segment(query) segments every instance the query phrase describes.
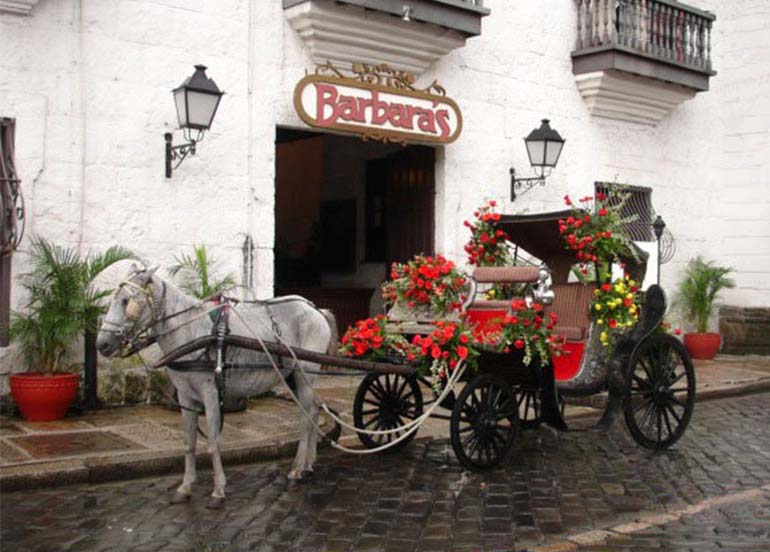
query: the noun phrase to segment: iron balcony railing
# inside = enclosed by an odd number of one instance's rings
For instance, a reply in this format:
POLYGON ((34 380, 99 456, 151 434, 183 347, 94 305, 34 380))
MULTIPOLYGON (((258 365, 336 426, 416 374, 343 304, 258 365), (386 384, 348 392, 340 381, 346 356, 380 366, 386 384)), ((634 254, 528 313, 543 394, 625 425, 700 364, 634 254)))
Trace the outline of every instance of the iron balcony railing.
POLYGON ((610 48, 618 48, 663 61, 710 73, 712 72, 711 55, 711 31, 715 15, 673 0, 575 0, 577 4, 577 38, 575 55, 588 51, 610 48))

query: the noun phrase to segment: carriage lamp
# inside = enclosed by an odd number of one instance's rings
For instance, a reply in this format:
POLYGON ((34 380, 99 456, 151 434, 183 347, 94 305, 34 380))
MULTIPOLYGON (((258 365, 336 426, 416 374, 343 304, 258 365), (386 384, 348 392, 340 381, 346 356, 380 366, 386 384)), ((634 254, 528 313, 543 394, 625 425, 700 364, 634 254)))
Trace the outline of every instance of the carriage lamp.
POLYGON ((657 243, 657 282, 660 286, 661 260, 661 239, 666 226, 665 222, 659 214, 653 223, 653 228, 657 243))
POLYGON ((178 87, 172 90, 179 124, 186 142, 177 146, 172 145, 173 139, 172 133, 165 133, 165 178, 171 178, 173 170, 177 168, 188 155, 195 155, 197 145, 203 138, 206 131, 210 128, 217 110, 219 103, 224 92, 219 89, 214 81, 206 75, 206 65, 195 65, 195 72, 178 87))
POLYGON ((549 119, 542 119, 540 128, 535 129, 524 139, 530 163, 536 175, 535 177, 521 178, 516 178, 514 168, 510 167, 511 187, 511 201, 515 201, 518 195, 522 195, 536 185, 545 185, 545 180, 557 163, 565 141, 556 130, 551 128, 549 119))

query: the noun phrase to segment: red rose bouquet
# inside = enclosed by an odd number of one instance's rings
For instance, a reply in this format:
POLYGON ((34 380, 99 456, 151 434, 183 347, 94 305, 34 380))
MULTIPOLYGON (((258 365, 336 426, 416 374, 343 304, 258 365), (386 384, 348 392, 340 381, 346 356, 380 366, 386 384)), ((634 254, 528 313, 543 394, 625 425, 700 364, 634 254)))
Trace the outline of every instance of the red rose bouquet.
POLYGON ((382 295, 385 302, 391 304, 399 302, 410 308, 429 305, 435 315, 443 315, 461 308, 468 285, 468 280, 455 266, 452 262, 439 255, 435 257, 418 255, 409 262, 405 264, 394 263, 391 272, 392 281, 385 283, 382 287, 382 295))
POLYGON ((542 367, 550 362, 551 357, 560 355, 563 348, 563 340, 553 333, 557 318, 556 313, 551 312, 548 316, 544 316, 542 305, 535 303, 529 308, 524 300, 513 300, 511 304, 511 312, 502 319, 498 341, 498 347, 504 352, 509 352, 512 348, 525 351, 523 361, 525 365, 529 365, 534 357, 538 358, 542 367))
POLYGON ((349 327, 341 340, 341 345, 337 351, 341 354, 348 357, 364 357, 373 360, 381 360, 394 356, 408 357, 411 353, 411 346, 401 334, 391 333, 386 330, 386 318, 381 315, 374 318, 370 318, 356 322, 355 326, 349 327))
POLYGON ((568 249, 574 253, 577 261, 581 264, 581 273, 588 274, 587 263, 596 263, 602 272, 608 271, 608 264, 621 258, 636 257, 630 240, 623 228, 624 224, 631 222, 638 216, 623 217, 621 213, 624 206, 630 197, 629 193, 622 192, 612 192, 609 196, 597 192, 596 197, 586 196, 578 201, 583 205, 579 208, 575 207, 568 195, 564 197, 565 203, 572 208, 572 215, 558 221, 560 233, 568 249))
POLYGON ((465 361, 467 368, 477 369, 479 352, 473 347, 473 337, 470 329, 462 322, 451 322, 439 321, 435 323, 436 329, 427 336, 415 335, 411 344, 416 348, 415 354, 421 365, 429 370, 434 389, 438 390, 461 361, 465 361))
POLYGON ((510 264, 510 253, 506 241, 510 238, 505 232, 496 226, 502 215, 495 212, 496 202, 491 200, 474 212, 475 221, 464 221, 464 225, 470 229, 471 237, 464 248, 468 256, 468 264, 475 266, 502 266, 510 264))

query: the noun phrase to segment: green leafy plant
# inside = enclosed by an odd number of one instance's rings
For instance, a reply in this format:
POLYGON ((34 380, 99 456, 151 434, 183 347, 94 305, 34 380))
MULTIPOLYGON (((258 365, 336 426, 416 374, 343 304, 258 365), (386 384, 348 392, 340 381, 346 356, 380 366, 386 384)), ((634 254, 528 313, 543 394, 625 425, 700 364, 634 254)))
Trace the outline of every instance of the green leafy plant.
POLYGON ((235 278, 232 274, 228 274, 221 278, 216 278, 214 274, 216 270, 217 262, 209 255, 205 244, 193 246, 192 255, 184 253, 174 259, 176 264, 170 267, 169 271, 172 277, 176 278, 181 289, 199 299, 207 299, 236 285, 235 278))
POLYGON ((699 254, 688 263, 678 287, 675 303, 682 313, 695 321, 698 333, 706 333, 708 328, 708 321, 716 305, 716 298, 720 291, 735 287, 735 282, 727 276, 733 268, 717 266, 714 261, 706 261, 699 254))
POLYGON ((21 284, 29 295, 23 312, 13 312, 10 330, 10 338, 19 344, 21 352, 29 366, 38 371, 49 374, 62 369, 64 356, 72 342, 84 332, 96 332, 98 317, 103 311, 101 300, 113 291, 98 289, 93 284, 94 279, 104 270, 116 262, 134 257, 131 251, 119 246, 112 246, 103 253, 89 254, 84 259, 76 249, 59 246, 41 238, 34 238, 30 244, 31 271, 21 276, 21 284))

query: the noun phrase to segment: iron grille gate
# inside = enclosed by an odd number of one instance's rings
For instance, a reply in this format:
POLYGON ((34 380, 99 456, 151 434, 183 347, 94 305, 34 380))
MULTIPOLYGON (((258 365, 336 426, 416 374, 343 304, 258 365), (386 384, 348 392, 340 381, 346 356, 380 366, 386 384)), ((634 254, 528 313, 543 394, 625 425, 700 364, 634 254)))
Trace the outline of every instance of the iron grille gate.
POLYGON ((8 329, 10 318, 11 264, 12 253, 18 246, 22 238, 24 230, 24 203, 20 184, 15 167, 14 158, 15 134, 15 120, 8 118, 0 118, 0 347, 8 346, 8 329))

